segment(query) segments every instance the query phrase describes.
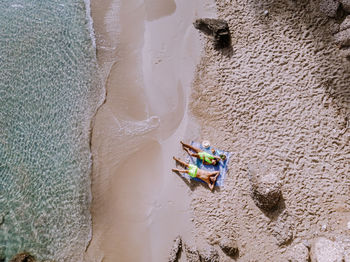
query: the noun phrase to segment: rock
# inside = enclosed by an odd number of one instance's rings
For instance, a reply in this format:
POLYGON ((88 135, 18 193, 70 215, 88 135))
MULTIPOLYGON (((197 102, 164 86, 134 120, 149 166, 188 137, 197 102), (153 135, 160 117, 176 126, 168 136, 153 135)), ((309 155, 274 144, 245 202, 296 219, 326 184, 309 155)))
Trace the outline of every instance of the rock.
POLYGON ((335 42, 338 46, 339 45, 341 52, 343 56, 349 59, 350 57, 350 16, 347 16, 340 26, 339 30, 340 31, 335 34, 334 35, 335 42))
POLYGON ((213 38, 215 47, 220 48, 222 48, 229 47, 231 43, 230 33, 229 29, 228 24, 225 20, 217 19, 212 19, 207 18, 203 19, 197 19, 193 24, 195 28, 201 31, 212 38, 213 38))
POLYGON ((0 249, 0 262, 5 262, 6 260, 5 251, 5 247, 1 246, 0 249))
POLYGON ((350 16, 347 16, 344 20, 340 25, 340 31, 342 31, 350 28, 350 16))
POLYGON ((320 11, 324 14, 330 17, 336 17, 337 11, 339 7, 340 3, 338 0, 321 0, 320 5, 320 11))
POLYGON ((308 240, 304 240, 303 243, 304 246, 309 249, 311 248, 311 245, 309 241, 308 240))
POLYGON ((294 226, 295 222, 293 218, 292 218, 286 210, 285 210, 281 213, 280 213, 276 219, 272 220, 268 223, 268 228, 267 228, 275 238, 279 246, 287 245, 292 242, 294 235, 294 226))
POLYGON ((22 252, 24 253, 20 253, 14 256, 10 261, 11 262, 34 262, 36 261, 34 255, 33 257, 30 253, 26 252, 22 252))
POLYGON ((346 28, 348 29, 342 30, 334 35, 335 39, 335 41, 341 48, 345 48, 350 46, 350 28, 346 28))
POLYGON ((210 246, 209 248, 205 250, 200 253, 201 262, 219 262, 219 256, 218 252, 214 247, 210 246))
POLYGON ((311 256, 310 254, 311 260, 313 262, 342 262, 344 259, 344 251, 342 247, 337 243, 328 239, 322 237, 317 239, 316 239, 312 246, 311 251, 311 256))
POLYGON ((239 252, 238 248, 237 243, 235 240, 226 238, 224 238, 220 240, 219 246, 223 251, 223 252, 232 258, 237 256, 239 252))
POLYGON ((201 262, 199 254, 196 248, 192 246, 190 246, 186 244, 184 244, 184 249, 187 261, 188 262, 201 262))
POLYGON ((172 249, 171 249, 168 261, 170 262, 174 262, 178 261, 180 253, 181 253, 182 245, 182 240, 180 236, 177 236, 174 242, 172 249))
POLYGON ((260 208, 266 211, 272 211, 276 209, 282 196, 281 187, 279 179, 277 175, 271 172, 261 165, 260 167, 254 166, 249 166, 249 176, 251 184, 251 196, 253 199, 255 204, 260 208))
POLYGON ((295 245, 288 250, 287 253, 287 261, 290 262, 308 262, 309 260, 309 251, 307 247, 302 243, 295 245))
POLYGON ((341 5, 342 3, 342 7, 346 12, 350 12, 350 0, 340 0, 341 5))

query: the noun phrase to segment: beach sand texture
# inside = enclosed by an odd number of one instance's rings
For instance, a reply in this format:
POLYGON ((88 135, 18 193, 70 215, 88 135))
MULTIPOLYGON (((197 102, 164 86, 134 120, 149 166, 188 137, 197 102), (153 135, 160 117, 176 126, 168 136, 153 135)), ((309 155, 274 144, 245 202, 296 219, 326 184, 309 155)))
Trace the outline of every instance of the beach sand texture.
MULTIPOLYGON (((212 141, 217 147, 233 152, 225 187, 214 194, 202 187, 194 191, 192 200, 198 247, 207 243, 217 244, 221 237, 233 236, 238 241, 239 261, 284 261, 286 252, 290 246, 321 235, 328 237, 349 238, 346 223, 350 220, 349 205, 349 169, 350 151, 348 123, 350 101, 349 80, 349 63, 341 57, 330 32, 335 22, 319 13, 319 1, 216 1, 218 17, 228 21, 232 36, 232 50, 224 52, 214 50, 208 41, 194 81, 191 109, 201 126, 201 137, 212 141), (279 210, 266 215, 255 205, 250 195, 248 172, 248 163, 269 165, 281 179, 283 198, 279 210), (268 15, 263 14, 268 9, 268 15)), ((232 261, 221 253, 223 261, 232 261)))
POLYGON ((156 261, 163 261, 174 237, 180 233, 188 243, 195 236, 193 243, 201 250, 212 244, 220 253, 220 261, 234 261, 216 247, 221 238, 236 238, 239 249, 239 261, 283 261, 290 246, 321 235, 331 238, 335 236, 346 236, 346 224, 350 217, 348 172, 350 155, 349 132, 346 128, 350 108, 349 77, 349 63, 342 58, 333 42, 331 31, 334 22, 319 13, 319 1, 248 1, 215 1, 215 7, 209 3, 181 1, 112 1, 105 4, 91 2, 97 38, 98 56, 101 65, 106 67, 107 85, 107 101, 97 114, 92 140, 92 149, 94 157, 93 188, 93 239, 86 255, 86 261, 156 261), (172 155, 179 152, 178 140, 183 139, 208 139, 217 147, 233 153, 230 163, 230 170, 224 186, 212 193, 204 186, 194 187, 191 193, 182 179, 170 173, 172 155), (282 181, 283 200, 276 212, 264 213, 255 205, 250 195, 248 168, 249 163, 270 166, 282 181), (228 21, 232 37, 232 49, 220 51, 214 49, 211 41, 201 34, 201 42, 206 45, 199 62, 197 56, 187 56, 200 50, 199 33, 192 28, 192 20, 199 17, 218 17, 228 21), (196 133, 192 126, 191 113, 199 123, 200 133, 196 133), (198 64, 191 92, 192 68, 198 64), (186 109, 187 99, 190 93, 190 112, 186 109), (187 223, 191 215, 194 223, 194 229, 187 223), (187 203, 189 194, 192 200, 190 210, 187 203))
POLYGON ((91 6, 97 45, 97 55, 103 76, 106 81, 107 96, 106 101, 96 115, 92 137, 93 168, 92 185, 93 200, 92 205, 93 227, 93 237, 86 254, 86 261, 127 261, 166 261, 173 240, 178 233, 192 242, 192 227, 189 208, 190 200, 188 187, 171 169, 175 165, 172 157, 180 152, 179 140, 185 137, 192 137, 198 127, 194 122, 189 120, 187 106, 195 69, 200 60, 200 53, 203 46, 196 31, 191 23, 199 14, 208 16, 215 6, 201 1, 194 1, 190 3, 186 1, 128 1, 92 1, 91 6))

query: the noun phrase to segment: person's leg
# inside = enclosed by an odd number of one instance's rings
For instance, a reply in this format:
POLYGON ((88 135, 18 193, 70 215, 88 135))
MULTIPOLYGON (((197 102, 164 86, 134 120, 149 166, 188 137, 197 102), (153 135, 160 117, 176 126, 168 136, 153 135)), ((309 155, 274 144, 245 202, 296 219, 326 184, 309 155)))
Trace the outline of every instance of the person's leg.
POLYGON ((208 183, 208 185, 211 191, 215 188, 214 187, 215 183, 208 183))
POLYGON ((219 176, 220 172, 218 171, 214 172, 210 175, 210 179, 212 183, 213 181, 214 185, 216 181, 218 176, 219 176))
POLYGON ((190 165, 184 162, 179 159, 178 159, 175 157, 173 157, 174 160, 184 166, 188 168, 189 166, 190 165))
POLYGON ((172 169, 173 172, 188 173, 190 171, 187 170, 173 169, 172 169))
POLYGON ((196 153, 191 152, 188 148, 184 147, 183 149, 191 156, 194 157, 199 158, 199 155, 196 153))
POLYGON ((185 144, 184 142, 180 141, 180 142, 184 148, 188 148, 196 152, 197 153, 201 152, 202 150, 198 148, 191 146, 193 145, 185 144))

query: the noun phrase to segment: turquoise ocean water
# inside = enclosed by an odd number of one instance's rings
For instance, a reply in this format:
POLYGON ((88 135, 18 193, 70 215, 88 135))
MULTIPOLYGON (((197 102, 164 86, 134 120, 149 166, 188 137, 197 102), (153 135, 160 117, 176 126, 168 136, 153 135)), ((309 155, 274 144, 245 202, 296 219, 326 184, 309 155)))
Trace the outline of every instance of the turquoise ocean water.
POLYGON ((0 3, 0 227, 0 257, 6 257, 6 262, 16 253, 26 251, 33 253, 39 260, 50 259, 57 261, 80 261, 91 234, 91 220, 89 212, 91 158, 89 145, 90 141, 90 125, 92 117, 103 97, 99 79, 94 47, 85 2, 80 0, 3 0, 0 3))

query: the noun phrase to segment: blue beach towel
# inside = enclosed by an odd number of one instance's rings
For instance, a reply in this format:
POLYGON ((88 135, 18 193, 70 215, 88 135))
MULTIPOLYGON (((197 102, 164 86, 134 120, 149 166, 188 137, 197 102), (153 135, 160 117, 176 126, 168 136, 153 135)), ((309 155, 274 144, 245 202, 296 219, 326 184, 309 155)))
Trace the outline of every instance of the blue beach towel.
MULTIPOLYGON (((214 148, 216 152, 215 155, 218 156, 222 154, 226 155, 226 160, 224 161, 220 160, 218 164, 214 166, 212 165, 204 165, 201 160, 194 157, 189 156, 191 162, 199 168, 204 170, 211 171, 220 171, 220 175, 218 177, 215 185, 220 187, 223 186, 224 181, 228 169, 228 165, 231 154, 232 153, 228 152, 217 149, 214 148)), ((204 151, 208 153, 212 154, 211 149, 213 148, 211 147, 207 149, 203 148, 201 144, 197 142, 192 141, 191 144, 193 146, 199 148, 204 151)), ((205 183, 205 182, 197 178, 193 178, 188 175, 189 174, 183 173, 181 175, 188 179, 192 179, 205 183)))

